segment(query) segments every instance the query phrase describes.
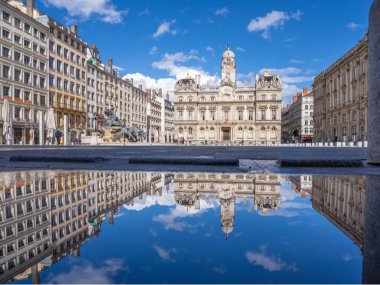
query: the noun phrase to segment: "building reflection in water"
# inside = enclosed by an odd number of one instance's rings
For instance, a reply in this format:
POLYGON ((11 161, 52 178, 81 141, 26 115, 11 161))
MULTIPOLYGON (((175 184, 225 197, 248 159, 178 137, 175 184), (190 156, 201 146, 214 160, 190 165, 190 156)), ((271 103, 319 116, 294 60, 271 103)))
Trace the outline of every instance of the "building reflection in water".
POLYGON ((51 266, 67 255, 80 256, 80 245, 99 234, 102 223, 106 218, 108 212, 110 225, 114 223, 114 216, 122 204, 131 205, 136 197, 142 197, 143 193, 152 194, 159 193, 172 179, 173 175, 125 172, 116 172, 80 171, 70 172, 48 171, 34 172, 0 173, 0 283, 32 278, 33 283, 40 283, 39 272, 51 266))
POLYGON ((232 231, 234 226, 235 212, 235 202, 236 198, 241 198, 245 201, 253 198, 255 211, 260 209, 264 215, 271 209, 277 209, 280 203, 280 175, 233 174, 199 173, 191 173, 189 174, 176 174, 174 178, 174 194, 176 202, 181 205, 188 207, 195 207, 195 209, 200 209, 200 199, 205 199, 207 202, 210 198, 217 197, 220 203, 221 219, 221 228, 227 237, 232 231))
MULTIPOLYGON (((218 199, 220 206, 221 229, 227 237, 233 231, 235 220, 235 208, 236 198, 245 201, 252 200, 254 210, 264 215, 281 207, 281 181, 288 181, 292 189, 300 194, 303 198, 310 197, 313 208, 320 213, 355 242, 364 253, 363 280, 377 280, 376 277, 365 278, 371 274, 378 277, 370 268, 375 268, 379 252, 374 251, 373 246, 379 243, 373 230, 367 236, 367 248, 365 244, 364 228, 366 216, 366 177, 294 176, 284 177, 274 174, 230 174, 208 173, 165 174, 161 173, 84 171, 66 172, 56 171, 26 172, 0 173, 0 283, 32 278, 33 283, 39 283, 39 272, 53 265, 66 256, 70 255, 79 256, 81 246, 91 238, 99 235, 102 224, 108 216, 108 223, 112 225, 121 205, 133 206, 135 199, 140 199, 145 195, 162 195, 163 191, 169 192, 169 185, 173 182, 174 190, 173 197, 179 205, 200 210, 202 200, 208 202, 212 199, 218 199)), ((373 216, 380 211, 371 211, 371 223, 380 223, 373 216)))

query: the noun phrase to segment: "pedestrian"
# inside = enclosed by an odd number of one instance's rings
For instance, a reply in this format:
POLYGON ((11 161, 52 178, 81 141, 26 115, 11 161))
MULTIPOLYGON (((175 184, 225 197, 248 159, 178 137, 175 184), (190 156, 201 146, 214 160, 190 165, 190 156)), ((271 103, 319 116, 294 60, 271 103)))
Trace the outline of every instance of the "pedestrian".
POLYGON ((59 145, 61 140, 61 133, 58 129, 55 133, 56 141, 57 141, 57 145, 59 145))

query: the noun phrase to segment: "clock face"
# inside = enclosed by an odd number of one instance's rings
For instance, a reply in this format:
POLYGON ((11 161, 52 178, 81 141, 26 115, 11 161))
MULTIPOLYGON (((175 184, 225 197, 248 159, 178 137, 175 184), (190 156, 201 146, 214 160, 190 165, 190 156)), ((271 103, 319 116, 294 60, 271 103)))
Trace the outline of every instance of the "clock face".
POLYGON ((231 96, 233 93, 233 88, 232 88, 228 86, 224 86, 223 88, 222 86, 221 92, 223 96, 231 96))

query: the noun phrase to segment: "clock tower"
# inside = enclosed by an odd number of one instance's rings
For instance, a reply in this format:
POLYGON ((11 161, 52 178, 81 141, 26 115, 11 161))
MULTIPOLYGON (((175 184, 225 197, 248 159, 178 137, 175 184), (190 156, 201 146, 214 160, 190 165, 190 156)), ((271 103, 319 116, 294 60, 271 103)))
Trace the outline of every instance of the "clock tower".
POLYGON ((226 50, 223 54, 222 59, 222 72, 221 76, 222 76, 220 85, 220 89, 219 89, 222 96, 222 98, 226 99, 230 98, 234 95, 236 86, 236 74, 235 55, 230 49, 228 46, 226 50))

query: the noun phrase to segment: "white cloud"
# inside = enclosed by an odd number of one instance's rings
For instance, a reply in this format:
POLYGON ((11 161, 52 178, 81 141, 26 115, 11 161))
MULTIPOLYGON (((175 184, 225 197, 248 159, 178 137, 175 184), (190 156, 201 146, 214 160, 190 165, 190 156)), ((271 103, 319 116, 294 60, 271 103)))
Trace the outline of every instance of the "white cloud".
POLYGON ((211 46, 207 46, 206 49, 207 51, 211 53, 212 57, 216 56, 215 55, 214 47, 213 49, 211 46))
POLYGON ((125 267, 122 260, 116 258, 114 259, 110 259, 103 261, 100 267, 95 267, 90 263, 85 261, 80 265, 75 264, 70 268, 68 272, 59 273, 55 275, 50 279, 48 283, 70 284, 74 283, 79 284, 106 284, 115 283, 113 277, 117 275, 121 271, 129 271, 128 267, 125 267))
POLYGON ((240 47, 236 47, 237 52, 238 51, 243 52, 246 50, 244 48, 240 47))
POLYGON ((87 20, 93 15, 97 15, 101 21, 114 24, 123 22, 123 16, 127 14, 127 10, 123 11, 118 10, 116 6, 112 4, 112 0, 48 0, 43 0, 46 5, 50 5, 55 7, 60 8, 66 9, 71 17, 78 17, 82 20, 87 20))
POLYGON ((364 28, 364 25, 361 25, 354 22, 351 22, 346 25, 346 26, 349 30, 354 31, 361 28, 364 28))
POLYGON ((174 249, 167 250, 157 245, 154 245, 153 247, 156 251, 160 258, 164 261, 170 261, 174 262, 175 261, 170 255, 171 252, 176 252, 176 250, 174 249))
POLYGON ((145 16, 150 15, 150 11, 149 8, 145 8, 145 9, 138 13, 138 16, 145 16))
POLYGON ((204 62, 205 58, 199 56, 197 50, 192 50, 187 53, 179 52, 173 54, 165 53, 160 61, 153 62, 152 67, 156 69, 166 71, 169 77, 165 77, 156 79, 139 73, 127 74, 122 78, 133 78, 135 85, 142 84, 144 89, 146 88, 162 88, 164 93, 169 92, 173 100, 173 92, 176 81, 187 76, 195 77, 195 75, 201 75, 201 85, 206 85, 213 86, 218 84, 220 80, 218 75, 212 75, 207 72, 200 66, 187 65, 188 62, 204 62))
POLYGON ((215 11, 215 15, 225 17, 229 14, 230 11, 229 10, 227 7, 223 7, 221 8, 220 8, 215 11))
POLYGON ((157 53, 158 49, 158 47, 156 46, 154 46, 149 50, 149 54, 152 55, 157 53))
POLYGON ((172 19, 174 20, 164 22, 158 26, 157 30, 153 35, 154 38, 157 38, 167 33, 174 35, 175 35, 179 32, 176 30, 171 29, 171 25, 175 23, 176 21, 176 19, 172 19))
POLYGON ((304 62, 304 61, 297 59, 292 59, 288 62, 295 64, 303 64, 304 62))
POLYGON ((272 272, 276 271, 287 270, 291 271, 296 272, 298 269, 294 263, 290 264, 285 263, 281 258, 274 255, 268 255, 266 252, 266 246, 262 245, 261 247, 260 245, 260 249, 258 252, 252 251, 248 251, 245 255, 248 261, 249 262, 255 265, 260 266, 261 266, 268 271, 272 272))
POLYGON ((263 17, 258 17, 251 20, 247 27, 249 32, 262 32, 261 36, 265 39, 269 39, 271 37, 269 32, 271 28, 277 29, 283 27, 286 22, 292 19, 299 20, 303 13, 298 10, 294 13, 288 13, 281 11, 272 11, 268 13, 263 17))
MULTIPOLYGON (((283 105, 286 105, 297 92, 300 92, 305 85, 309 85, 314 80, 314 76, 305 76, 306 72, 301 69, 293 67, 288 67, 284 68, 264 68, 259 71, 261 74, 268 70, 270 74, 275 75, 279 75, 282 83, 283 92, 282 90, 283 105), (300 83, 300 86, 296 85, 300 83)), ((254 84, 255 72, 250 72, 246 74, 237 74, 238 85, 242 85, 242 82, 247 81, 250 86, 254 84)))

